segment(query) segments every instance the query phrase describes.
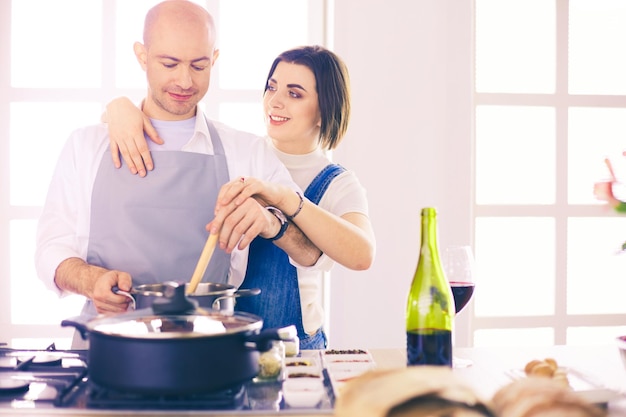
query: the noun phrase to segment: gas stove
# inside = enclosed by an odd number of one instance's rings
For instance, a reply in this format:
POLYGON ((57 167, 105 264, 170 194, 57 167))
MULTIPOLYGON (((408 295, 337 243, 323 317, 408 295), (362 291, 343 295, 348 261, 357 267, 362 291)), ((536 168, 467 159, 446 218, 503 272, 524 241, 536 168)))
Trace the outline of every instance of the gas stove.
POLYGON ((18 350, 0 347, 0 408, 30 408, 34 406, 51 407, 63 406, 69 394, 85 383, 88 378, 87 356, 86 351, 58 351, 53 344, 42 350, 18 350))
MULTIPOLYGON (((76 410, 93 411, 111 410, 111 415, 126 410, 185 410, 186 415, 196 410, 203 415, 217 414, 230 410, 253 414, 259 410, 264 410, 278 414, 289 409, 282 397, 282 385, 280 381, 258 383, 253 381, 221 391, 189 395, 146 395, 134 393, 120 392, 99 386, 89 380, 89 369, 88 350, 57 350, 54 344, 40 350, 3 348, 0 343, 0 415, 11 409, 25 409, 44 410, 64 410, 69 414, 76 410)), ((328 383, 325 396, 319 404, 304 411, 320 414, 333 414, 334 396, 329 380, 325 378, 328 383)))

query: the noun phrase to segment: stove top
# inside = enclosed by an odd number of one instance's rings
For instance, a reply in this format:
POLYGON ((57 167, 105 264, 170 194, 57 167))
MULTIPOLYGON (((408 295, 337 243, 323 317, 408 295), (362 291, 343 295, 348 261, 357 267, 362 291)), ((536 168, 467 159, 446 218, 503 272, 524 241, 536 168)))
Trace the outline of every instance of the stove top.
MULTIPOLYGON (((211 410, 221 411, 226 410, 273 410, 278 413, 289 408, 285 403, 282 396, 282 385, 280 381, 259 383, 254 381, 221 391, 190 395, 148 395, 120 392, 99 386, 89 380, 88 351, 82 350, 57 350, 54 343, 42 350, 14 349, 4 347, 0 343, 0 415, 2 409, 16 409, 20 408, 39 409, 56 408, 70 410, 203 410, 203 414, 211 410)), ((308 410, 326 414, 332 414, 334 397, 328 378, 327 394, 321 402, 308 410)))
POLYGON ((132 409, 136 410, 147 409, 159 409, 178 410, 183 409, 187 410, 200 409, 229 410, 240 410, 244 408, 245 386, 241 386, 225 390, 203 394, 167 396, 163 395, 148 395, 127 393, 100 387, 94 384, 89 384, 86 391, 86 404, 88 408, 113 409, 132 409))
POLYGON ((0 347, 0 408, 21 408, 37 406, 62 406, 68 393, 77 387, 87 379, 88 370, 85 351, 58 351, 53 343, 52 344, 43 350, 17 350, 4 347, 0 347))

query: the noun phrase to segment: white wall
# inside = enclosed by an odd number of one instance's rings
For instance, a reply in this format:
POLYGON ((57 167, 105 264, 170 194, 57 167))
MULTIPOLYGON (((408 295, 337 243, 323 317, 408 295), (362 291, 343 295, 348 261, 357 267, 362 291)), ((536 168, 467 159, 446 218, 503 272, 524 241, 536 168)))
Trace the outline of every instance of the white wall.
MULTIPOLYGON (((471 113, 471 85, 473 74, 471 47, 473 33, 472 26, 471 2, 451 0, 334 0, 334 50, 345 59, 350 71, 353 97, 353 116, 347 137, 334 154, 334 160, 355 171, 368 192, 371 219, 377 236, 377 256, 372 269, 357 273, 337 266, 331 275, 330 342, 332 348, 362 347, 367 348, 403 347, 405 343, 404 312, 407 294, 417 261, 420 229, 420 208, 427 206, 437 207, 439 214, 439 244, 471 243, 471 139, 473 132, 471 113)), ((462 330, 463 314, 457 318, 457 345, 463 345, 468 336, 462 330)))

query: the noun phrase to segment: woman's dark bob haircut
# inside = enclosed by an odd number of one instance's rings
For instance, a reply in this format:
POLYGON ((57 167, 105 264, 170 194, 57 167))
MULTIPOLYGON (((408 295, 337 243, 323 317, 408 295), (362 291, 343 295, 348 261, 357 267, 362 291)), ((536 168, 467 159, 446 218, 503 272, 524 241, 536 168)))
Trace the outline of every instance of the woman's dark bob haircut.
POLYGON ((321 115, 321 124, 319 142, 322 148, 326 150, 332 150, 337 146, 345 134, 348 126, 350 114, 350 98, 349 77, 347 69, 344 63, 336 54, 321 46, 304 46, 285 51, 275 59, 270 69, 266 82, 265 91, 277 65, 281 62, 303 65, 309 68, 315 76, 319 110, 321 115))

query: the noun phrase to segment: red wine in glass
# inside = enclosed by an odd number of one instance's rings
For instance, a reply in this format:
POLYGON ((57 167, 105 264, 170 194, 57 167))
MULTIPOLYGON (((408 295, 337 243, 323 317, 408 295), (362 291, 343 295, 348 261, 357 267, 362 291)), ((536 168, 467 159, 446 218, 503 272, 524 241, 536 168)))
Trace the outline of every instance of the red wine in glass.
MULTIPOLYGON (((472 249, 469 245, 453 245, 446 248, 443 255, 443 265, 453 296, 455 303, 455 309, 457 314, 466 306, 472 297, 475 289, 474 271, 475 267, 472 249)), ((472 365, 473 361, 455 356, 453 356, 453 368, 463 368, 472 365)))
POLYGON ((474 283, 468 282, 454 282, 453 280, 450 284, 453 296, 455 303, 455 312, 458 314, 467 304, 470 300, 474 292, 475 287, 474 283))

